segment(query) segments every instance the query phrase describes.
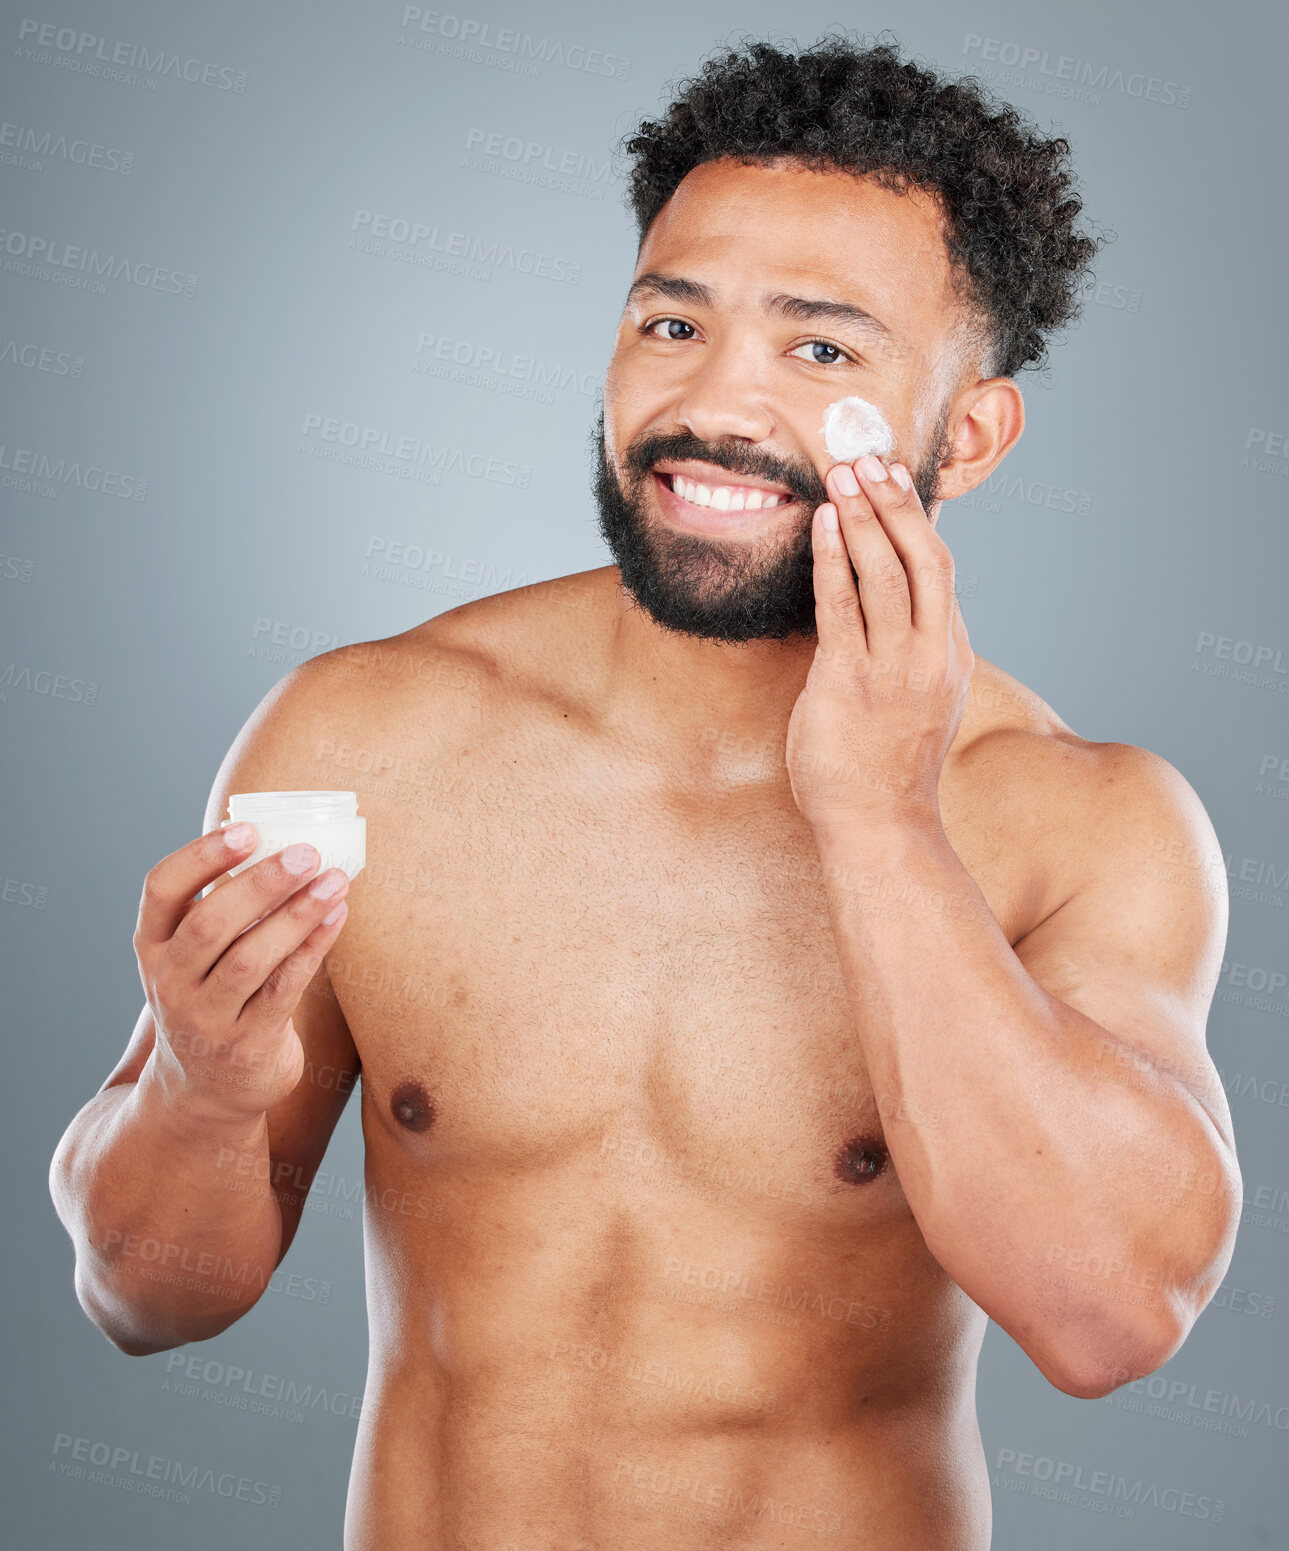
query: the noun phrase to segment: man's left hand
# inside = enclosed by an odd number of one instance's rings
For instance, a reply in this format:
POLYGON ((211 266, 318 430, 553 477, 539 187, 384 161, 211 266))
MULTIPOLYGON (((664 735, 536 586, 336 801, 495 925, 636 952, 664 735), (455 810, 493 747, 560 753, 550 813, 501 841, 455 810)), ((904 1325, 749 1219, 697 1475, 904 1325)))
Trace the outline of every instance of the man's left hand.
POLYGON ((818 644, 805 686, 793 710, 787 734, 786 761, 794 796, 803 815, 815 826, 854 821, 939 822, 938 785, 942 765, 962 719, 974 661, 954 589, 954 565, 951 553, 925 514, 906 467, 869 457, 830 468, 826 482, 833 501, 816 510, 812 531, 818 644), (840 526, 826 527, 830 512, 840 526))

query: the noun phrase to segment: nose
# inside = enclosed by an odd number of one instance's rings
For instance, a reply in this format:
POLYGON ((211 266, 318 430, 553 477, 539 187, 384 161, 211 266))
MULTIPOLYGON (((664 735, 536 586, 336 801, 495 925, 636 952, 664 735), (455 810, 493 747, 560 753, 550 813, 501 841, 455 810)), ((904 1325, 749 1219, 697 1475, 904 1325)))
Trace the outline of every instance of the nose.
POLYGON ((742 343, 733 337, 701 347, 693 372, 685 382, 675 418, 697 438, 713 442, 729 437, 756 443, 768 440, 775 428, 775 419, 766 400, 755 343, 750 339, 742 343))

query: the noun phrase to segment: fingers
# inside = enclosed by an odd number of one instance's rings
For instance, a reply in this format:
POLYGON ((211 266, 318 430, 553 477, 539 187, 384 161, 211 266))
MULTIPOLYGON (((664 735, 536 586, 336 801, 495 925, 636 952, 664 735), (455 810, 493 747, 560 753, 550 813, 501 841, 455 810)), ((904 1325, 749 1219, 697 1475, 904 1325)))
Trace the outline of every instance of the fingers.
POLYGON ((881 660, 891 661, 911 629, 911 606, 908 580, 903 564, 850 464, 837 464, 827 472, 826 484, 838 510, 841 530, 858 580, 858 599, 864 621, 868 653, 881 660))
POLYGON ((876 652, 875 638, 894 650, 910 629, 938 635, 949 628, 955 605, 953 556, 927 518, 906 466, 896 463, 888 467, 872 456, 828 470, 827 485, 837 504, 842 530, 859 578, 860 605, 868 625, 869 650, 876 652))
POLYGON ((839 527, 837 507, 832 504, 823 504, 815 511, 812 533, 816 628, 820 650, 830 662, 840 664, 866 652, 865 624, 847 546, 839 527))
MULTIPOLYGON (((264 975, 343 897, 349 883, 343 871, 335 867, 315 879, 320 857, 315 847, 301 843, 265 858, 192 905, 165 948, 165 958, 175 982, 199 985, 212 976, 231 951, 238 985, 244 987, 250 974, 257 977, 241 1000, 261 984, 264 975), (263 963, 266 942, 281 949, 275 960, 263 963), (330 896, 316 892, 329 884, 341 886, 330 896)), ((226 966, 216 989, 222 989, 229 974, 226 966)))
POLYGON ((247 1021, 248 1004, 258 997, 256 1013, 265 1015, 280 1010, 279 1023, 288 1015, 345 922, 348 879, 339 869, 330 869, 252 928, 239 936, 218 960, 203 985, 205 1005, 219 1022, 247 1021), (328 895, 316 894, 315 889, 332 887, 328 895), (301 979, 301 973, 311 960, 313 965, 301 979))
POLYGON ((254 826, 242 824, 205 834, 165 857, 150 870, 145 880, 134 941, 137 950, 168 942, 186 915, 195 895, 201 890, 253 852, 258 837, 254 826))
POLYGON ((347 912, 347 903, 342 899, 323 921, 314 927, 297 947, 271 969, 258 989, 246 999, 238 1018, 239 1025, 277 1029, 291 1015, 310 981, 317 972, 343 925, 347 912))

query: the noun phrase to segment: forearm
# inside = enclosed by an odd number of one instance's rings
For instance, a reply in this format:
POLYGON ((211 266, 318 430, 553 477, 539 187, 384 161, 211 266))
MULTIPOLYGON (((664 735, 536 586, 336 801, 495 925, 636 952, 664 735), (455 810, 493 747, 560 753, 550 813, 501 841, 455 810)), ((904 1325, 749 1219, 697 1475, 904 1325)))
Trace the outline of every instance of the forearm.
POLYGON ((1119 1340, 1125 1355, 1182 1312, 1195 1278, 1203 1278, 1225 1239, 1229 1202, 1177 1187, 1178 1180, 1223 1177, 1227 1151, 1208 1116, 1183 1086, 1166 1073, 1135 1070, 1132 1084, 1116 1079, 1110 1052, 1121 1044, 1105 1028, 1047 992, 1029 976, 938 822, 871 824, 858 820, 816 830, 840 962, 888 1142, 906 1197, 932 1252, 969 1295, 1037 1358, 1059 1331, 1076 1347, 1119 1340))
POLYGON ((152 1058, 136 1082, 108 1088, 79 1112, 61 1141, 51 1166, 50 1185, 56 1208, 76 1247, 76 1292, 89 1317, 122 1349, 135 1355, 212 1337, 245 1313, 262 1294, 279 1258, 283 1220, 271 1187, 266 1117, 226 1124, 194 1121, 163 1093, 152 1058))

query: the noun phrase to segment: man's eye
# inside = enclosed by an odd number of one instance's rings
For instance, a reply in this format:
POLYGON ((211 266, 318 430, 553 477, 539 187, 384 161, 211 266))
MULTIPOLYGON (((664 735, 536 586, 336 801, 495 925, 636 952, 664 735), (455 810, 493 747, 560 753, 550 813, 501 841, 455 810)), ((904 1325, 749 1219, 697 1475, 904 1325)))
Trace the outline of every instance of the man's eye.
POLYGON ((821 339, 807 342, 793 350, 792 354, 798 355, 802 349, 812 351, 811 357, 798 357, 804 359, 810 359, 816 364, 833 365, 838 361, 851 359, 838 347, 821 339))
POLYGON ((690 338, 695 331, 692 325, 682 320, 673 318, 666 318, 657 320, 647 326, 646 332, 660 338, 682 340, 690 338), (666 334, 659 334, 655 331, 664 326, 667 330, 666 334))

